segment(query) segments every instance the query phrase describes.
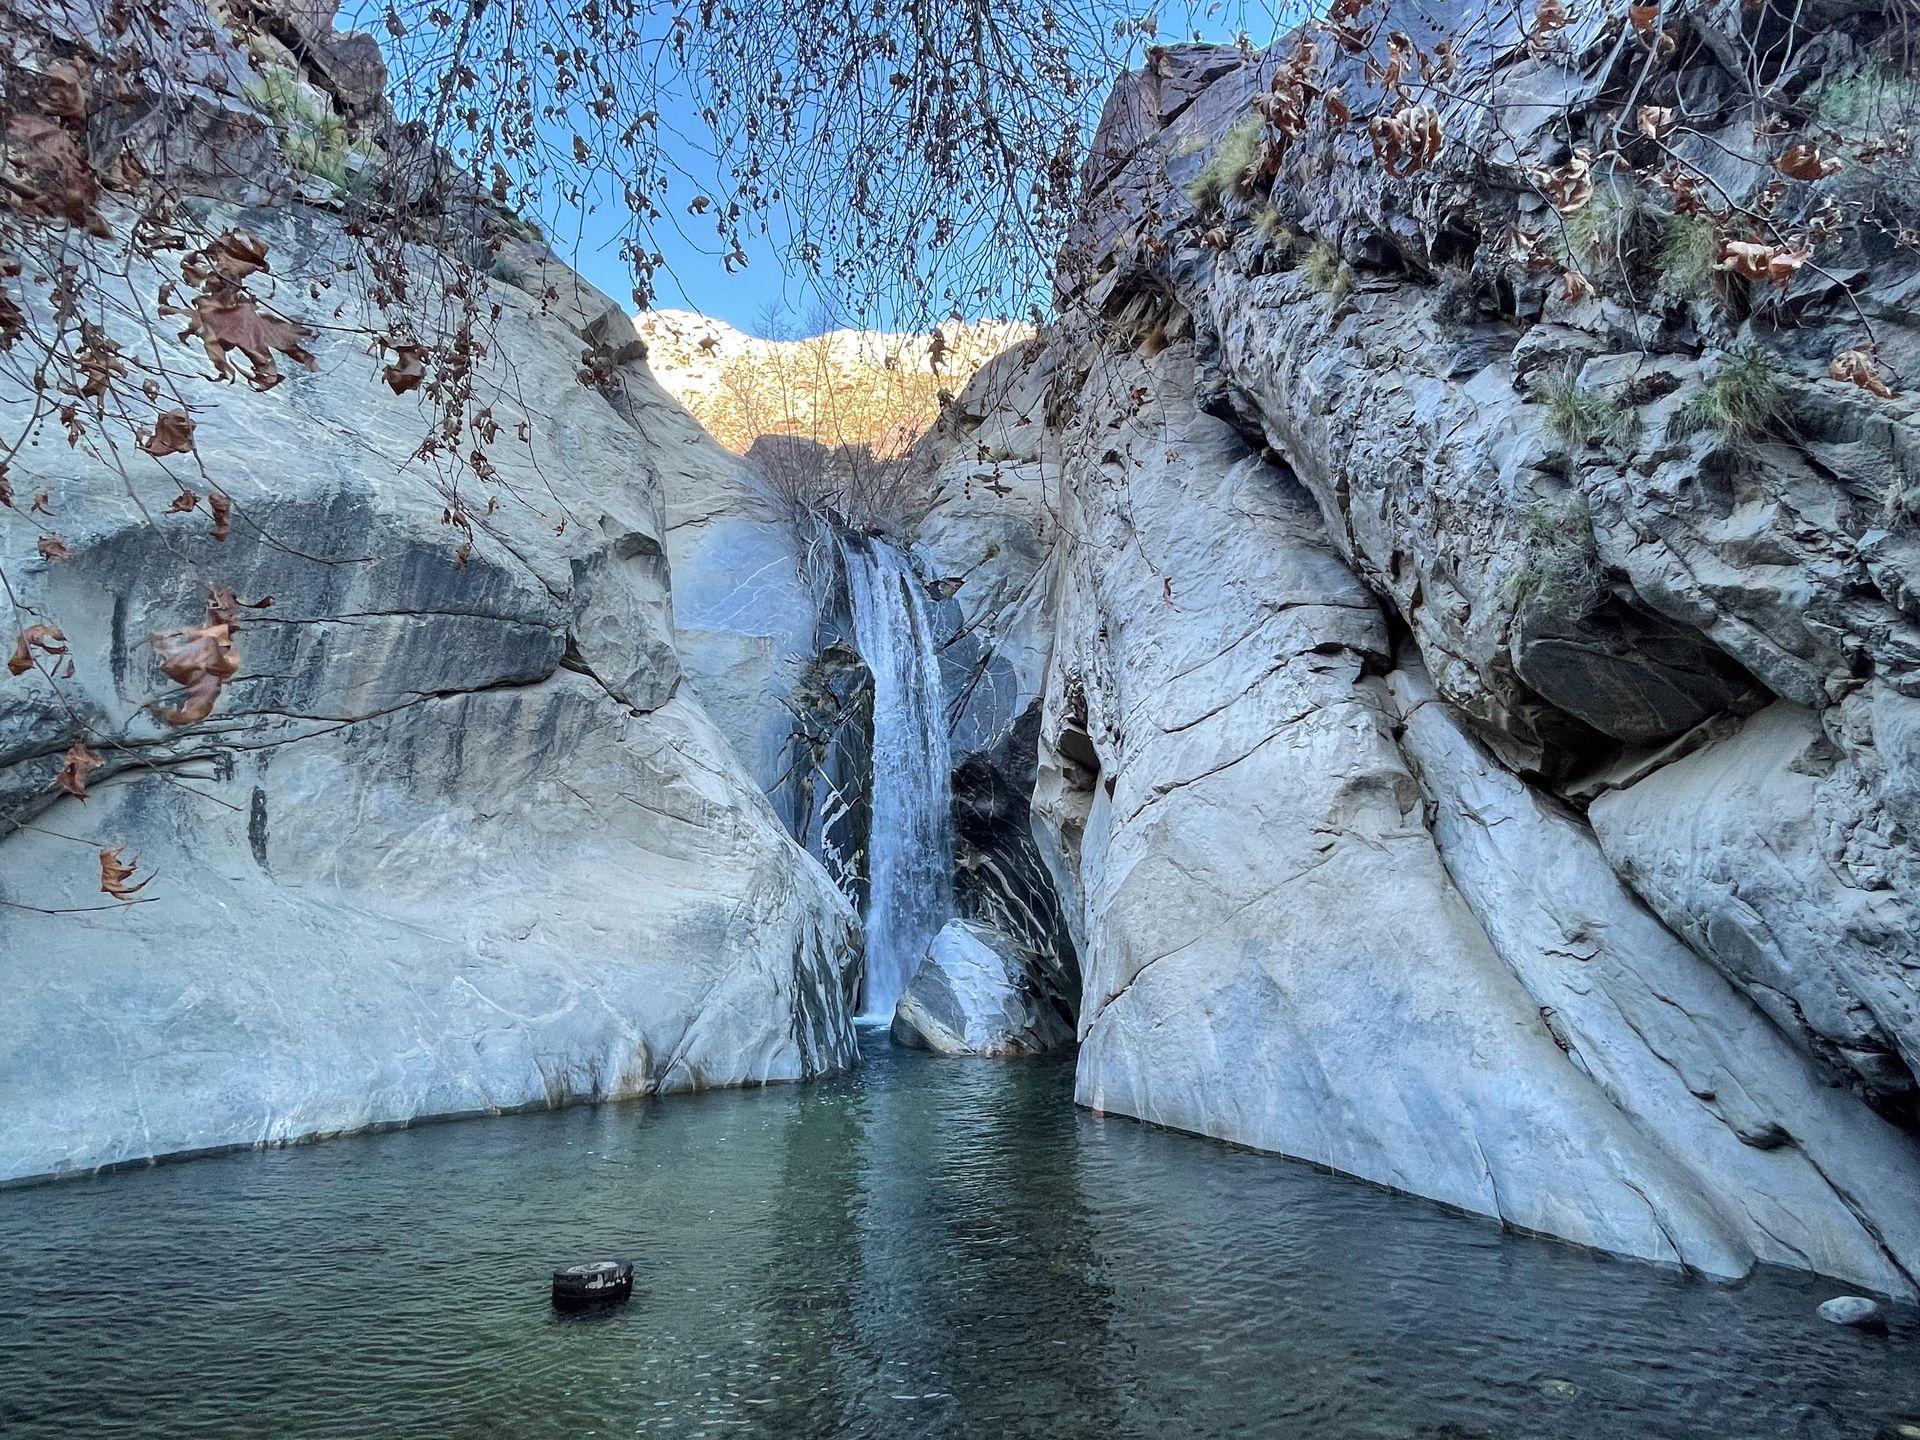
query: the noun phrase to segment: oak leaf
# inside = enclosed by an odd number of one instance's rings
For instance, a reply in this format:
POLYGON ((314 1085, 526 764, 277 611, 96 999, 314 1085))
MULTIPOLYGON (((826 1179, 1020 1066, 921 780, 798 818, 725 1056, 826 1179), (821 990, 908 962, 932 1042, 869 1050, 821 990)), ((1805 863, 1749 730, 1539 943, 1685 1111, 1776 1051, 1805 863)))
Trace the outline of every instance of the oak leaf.
POLYGON ((54 783, 62 791, 83 801, 87 798, 87 783, 89 774, 104 763, 104 759, 81 742, 71 747, 65 754, 54 783))
POLYGON ((223 542, 230 537, 230 524, 231 498, 224 493, 216 490, 209 494, 208 502, 213 524, 211 538, 217 542, 223 542))
POLYGON ((56 535, 49 534, 38 537, 36 541, 36 548, 41 558, 51 562, 71 559, 71 552, 63 539, 56 535))
POLYGON ((192 452, 194 448, 193 435, 196 422, 183 410, 172 410, 159 416, 151 433, 140 440, 140 447, 152 456, 159 457, 192 452))
POLYGON ((66 637, 58 627, 47 623, 35 623, 19 633, 15 646, 8 661, 8 669, 12 675, 18 676, 34 666, 33 651, 37 650, 46 655, 58 656, 67 654, 66 637))
POLYGON ((1890 399, 1897 393, 1881 378, 1871 352, 1856 347, 1836 354, 1830 364, 1828 373, 1830 378, 1851 383, 1881 398, 1890 399))

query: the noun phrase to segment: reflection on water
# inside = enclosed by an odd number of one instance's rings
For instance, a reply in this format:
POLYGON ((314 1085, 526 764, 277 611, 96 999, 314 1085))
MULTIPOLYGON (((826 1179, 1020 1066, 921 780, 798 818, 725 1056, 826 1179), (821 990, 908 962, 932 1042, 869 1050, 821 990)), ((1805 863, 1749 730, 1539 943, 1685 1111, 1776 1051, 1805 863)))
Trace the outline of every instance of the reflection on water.
POLYGON ((1920 1411, 1920 1327, 1909 1316, 1882 1340, 1823 1324, 1812 1309, 1837 1287, 1781 1273, 1729 1290, 1523 1238, 1309 1168, 1074 1110, 1069 1064, 949 1061, 898 1051, 871 1035, 862 1072, 822 1084, 458 1124, 0 1193, 0 1435, 364 1437, 702 1436, 1369 1437, 1870 1437, 1893 1416, 1920 1411), (545 1285, 554 1264, 603 1252, 632 1255, 639 1282, 631 1305, 596 1320, 554 1316, 545 1285))

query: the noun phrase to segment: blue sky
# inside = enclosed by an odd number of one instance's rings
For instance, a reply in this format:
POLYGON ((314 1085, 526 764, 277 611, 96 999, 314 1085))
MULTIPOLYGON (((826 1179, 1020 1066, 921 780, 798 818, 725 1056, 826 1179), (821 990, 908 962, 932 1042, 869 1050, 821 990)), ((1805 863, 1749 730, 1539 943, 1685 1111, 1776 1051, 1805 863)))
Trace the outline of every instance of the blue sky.
MULTIPOLYGON (((656 276, 655 307, 688 309, 712 315, 750 334, 766 334, 770 319, 788 333, 807 333, 822 308, 798 266, 786 263, 779 215, 766 218, 772 234, 760 234, 758 219, 742 242, 750 261, 745 269, 726 274, 719 257, 723 251, 707 222, 686 214, 684 207, 697 191, 683 183, 665 208, 663 227, 652 236, 653 246, 667 257, 667 267, 656 276)), ((1257 46, 1269 44, 1280 27, 1276 15, 1295 16, 1305 7, 1297 0, 1178 0, 1163 7, 1159 38, 1165 42, 1198 37, 1226 44, 1244 30, 1257 46)), ((616 200, 591 212, 572 211, 550 218, 551 241, 590 281, 610 295, 628 303, 632 280, 618 253, 618 234, 624 219, 616 200)), ((698 131, 700 120, 690 113, 664 115, 661 133, 698 131)), ((1133 8, 1116 3, 1116 16, 1133 8)))
MULTIPOLYGON (((655 307, 684 308, 715 316, 749 333, 809 333, 823 308, 800 266, 787 262, 781 214, 748 218, 741 242, 749 263, 729 274, 721 259, 725 251, 708 220, 688 214, 686 207, 702 188, 684 178, 659 202, 663 217, 648 238, 650 246, 665 256, 665 266, 655 274, 655 307)), ((557 251, 607 294, 631 306, 632 277, 620 254, 620 238, 627 221, 618 189, 606 186, 597 200, 576 206, 558 206, 536 216, 557 251)), ((1163 43, 1191 37, 1226 43, 1244 29, 1256 45, 1269 43, 1276 30, 1273 14, 1301 9, 1301 0, 1175 0, 1162 8, 1158 36, 1163 43)), ((711 164, 701 158, 703 123, 684 96, 670 94, 667 86, 655 97, 660 113, 657 131, 671 161, 697 177, 711 164)), ((379 20, 385 0, 347 0, 339 23, 383 35, 379 20)), ((1121 0, 1111 5, 1115 17, 1138 12, 1121 0)), ((1102 96, 1090 96, 1088 116, 1090 121, 1102 96)), ((851 323, 872 322, 885 317, 856 317, 851 323)))
MULTIPOLYGON (((725 250, 707 223, 685 213, 685 206, 697 192, 691 184, 682 184, 667 207, 662 224, 651 236, 653 246, 666 257, 667 266, 655 275, 655 307, 693 310, 719 318, 749 334, 765 334, 770 309, 780 312, 787 327, 800 326, 818 306, 797 266, 791 267, 783 260, 784 247, 777 232, 772 238, 760 234, 758 219, 741 241, 750 261, 745 269, 727 274, 720 259, 725 250)), ((619 236, 626 219, 616 196, 590 211, 568 210, 547 222, 553 247, 599 289, 629 306, 633 279, 619 252, 619 236)))

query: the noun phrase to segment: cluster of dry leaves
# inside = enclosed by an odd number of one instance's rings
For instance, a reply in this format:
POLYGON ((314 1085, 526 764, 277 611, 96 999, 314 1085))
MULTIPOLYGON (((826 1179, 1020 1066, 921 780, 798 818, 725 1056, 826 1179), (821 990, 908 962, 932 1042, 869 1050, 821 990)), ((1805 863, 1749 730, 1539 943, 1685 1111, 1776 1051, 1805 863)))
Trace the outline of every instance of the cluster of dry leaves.
MULTIPOLYGON (((1630 132, 1604 154, 1578 146, 1558 165, 1533 167, 1526 177, 1562 223, 1595 202, 1601 188, 1622 174, 1665 194, 1675 214, 1702 219, 1713 225, 1715 270, 1784 290, 1823 245, 1843 234, 1843 218, 1834 199, 1826 196, 1811 217, 1788 233, 1775 219, 1791 187, 1828 179, 1849 165, 1912 154, 1906 132, 1867 138, 1850 157, 1832 154, 1776 117, 1755 125, 1756 140, 1779 148, 1772 161, 1775 179, 1744 207, 1731 203, 1669 143, 1683 122, 1673 106, 1638 106, 1630 132)), ((1383 95, 1379 109, 1362 122, 1376 161, 1391 178, 1405 178, 1434 166, 1447 142, 1442 112, 1460 59, 1455 41, 1440 41, 1429 53, 1399 29, 1386 33, 1383 55, 1374 52, 1385 23, 1385 0, 1334 0, 1323 20, 1303 31, 1254 106, 1264 123, 1256 155, 1233 182, 1242 195, 1262 194, 1278 174, 1288 148, 1308 127, 1317 103, 1333 132, 1355 123, 1352 109, 1338 87, 1322 87, 1321 51, 1326 42, 1364 59, 1364 78, 1383 95)), ((1671 0, 1633 3, 1603 24, 1603 32, 1632 36, 1650 70, 1674 59, 1682 42, 1671 0)), ((1596 296, 1596 285, 1543 230, 1514 225, 1507 232, 1507 252, 1526 272, 1561 272, 1563 296, 1570 304, 1596 296)), ((1570 45, 1565 34, 1576 18, 1564 0, 1537 0, 1527 31, 1529 53, 1542 58, 1570 45)), ((1882 397, 1895 393, 1879 373, 1870 347, 1856 347, 1834 358, 1829 374, 1882 397)), ((1231 244, 1231 231, 1217 223, 1200 235, 1201 245, 1220 250, 1231 244)))

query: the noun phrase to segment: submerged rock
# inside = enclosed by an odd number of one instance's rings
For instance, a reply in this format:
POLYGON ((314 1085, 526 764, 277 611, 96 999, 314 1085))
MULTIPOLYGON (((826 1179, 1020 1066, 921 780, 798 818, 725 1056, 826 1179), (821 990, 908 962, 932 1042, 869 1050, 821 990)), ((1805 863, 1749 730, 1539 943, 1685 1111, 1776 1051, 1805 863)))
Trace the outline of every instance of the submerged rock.
POLYGON ((895 1010, 890 1032, 897 1043, 943 1054, 1011 1057, 1037 1054, 1071 1044, 1073 1031, 1052 1007, 1032 992, 1030 958, 997 932, 973 922, 952 920, 936 935, 895 1010))

